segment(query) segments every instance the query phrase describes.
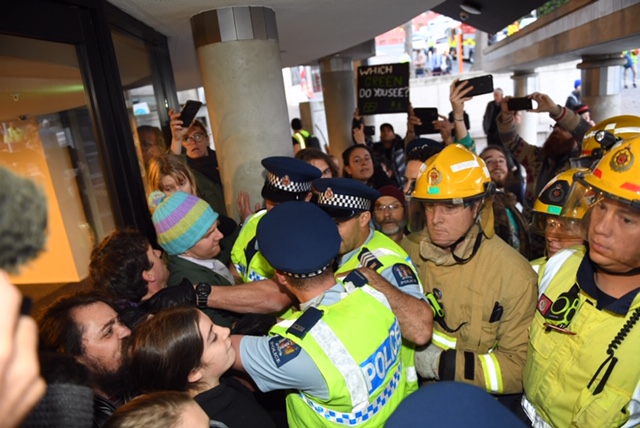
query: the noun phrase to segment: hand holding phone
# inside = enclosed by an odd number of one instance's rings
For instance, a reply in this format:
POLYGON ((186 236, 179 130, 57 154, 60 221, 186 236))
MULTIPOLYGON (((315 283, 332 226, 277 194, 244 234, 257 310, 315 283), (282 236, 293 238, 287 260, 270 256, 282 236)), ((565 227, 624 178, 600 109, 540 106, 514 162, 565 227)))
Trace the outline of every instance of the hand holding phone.
POLYGON ((462 84, 462 82, 468 82, 467 88, 468 87, 473 85, 473 89, 465 95, 465 97, 472 97, 478 95, 490 93, 494 91, 492 75, 486 75, 464 80, 458 81, 456 86, 462 84))
POLYGON ((189 128, 194 120, 199 110, 202 105, 202 102, 193 100, 187 100, 182 109, 180 115, 179 119, 183 122, 182 126, 185 130, 189 128))
POLYGON ((528 97, 516 97, 507 99, 507 107, 509 111, 516 111, 529 110, 533 109, 532 99, 528 97))
POLYGON ((437 108, 419 108, 417 107, 413 109, 414 115, 419 118, 423 125, 415 125, 414 128, 416 136, 427 134, 432 134, 440 132, 434 127, 433 122, 438 120, 438 112, 437 108))
POLYGON ((364 132, 365 136, 374 136, 375 134, 375 126, 365 126, 364 128, 364 132))

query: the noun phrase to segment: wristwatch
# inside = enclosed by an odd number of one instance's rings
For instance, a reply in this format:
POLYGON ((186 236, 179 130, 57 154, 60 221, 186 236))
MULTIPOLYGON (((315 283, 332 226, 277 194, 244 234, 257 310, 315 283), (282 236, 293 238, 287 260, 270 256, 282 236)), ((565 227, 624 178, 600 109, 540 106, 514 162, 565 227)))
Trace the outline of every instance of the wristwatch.
POLYGON ((207 283, 202 282, 197 284, 195 289, 197 300, 197 305, 199 309, 206 309, 207 307, 208 298, 211 292, 211 285, 207 283))

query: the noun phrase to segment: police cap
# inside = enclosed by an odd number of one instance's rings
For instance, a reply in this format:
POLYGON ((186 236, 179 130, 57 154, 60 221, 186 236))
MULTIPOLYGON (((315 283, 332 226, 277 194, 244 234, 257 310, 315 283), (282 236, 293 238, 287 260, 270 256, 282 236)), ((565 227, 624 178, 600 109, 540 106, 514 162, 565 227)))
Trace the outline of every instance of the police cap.
POLYGON ((345 220, 353 217, 360 212, 370 211, 375 201, 381 196, 380 192, 356 180, 348 178, 326 178, 313 181, 313 189, 315 193, 314 202, 326 212, 335 220, 345 220))
POLYGON ((290 157, 278 156, 264 158, 261 162, 267 171, 267 175, 265 181, 261 194, 264 199, 279 203, 294 200, 303 200, 307 194, 311 189, 311 182, 315 179, 319 178, 322 174, 318 168, 301 160, 290 157))
POLYGON ((288 201, 280 204, 271 209, 260 221, 257 228, 257 241, 259 250, 274 269, 289 276, 300 278, 309 278, 320 274, 326 270, 338 253, 341 241, 336 224, 326 213, 314 204, 298 201, 288 201))

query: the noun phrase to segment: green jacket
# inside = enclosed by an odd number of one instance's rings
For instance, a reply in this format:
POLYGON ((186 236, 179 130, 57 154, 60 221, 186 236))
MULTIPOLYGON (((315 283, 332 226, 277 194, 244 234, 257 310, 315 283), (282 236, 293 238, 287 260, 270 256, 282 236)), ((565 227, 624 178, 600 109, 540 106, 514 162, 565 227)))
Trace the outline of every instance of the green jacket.
MULTIPOLYGON (((168 286, 175 286, 181 283, 184 278, 188 279, 193 285, 203 282, 213 285, 230 286, 232 285, 225 277, 204 266, 199 265, 178 256, 169 256, 168 261, 168 267, 170 274, 168 281, 168 286)), ((211 319, 216 324, 225 327, 231 327, 240 318, 235 314, 228 311, 207 308, 209 309, 203 310, 211 319)))

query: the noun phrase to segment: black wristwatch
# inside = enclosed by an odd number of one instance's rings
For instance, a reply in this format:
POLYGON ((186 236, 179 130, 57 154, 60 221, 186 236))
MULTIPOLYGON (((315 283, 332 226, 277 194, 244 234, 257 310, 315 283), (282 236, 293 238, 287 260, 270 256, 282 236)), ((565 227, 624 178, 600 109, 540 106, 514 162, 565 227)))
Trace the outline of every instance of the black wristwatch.
POLYGON ((199 309, 205 309, 208 307, 207 302, 208 302, 208 298, 211 292, 211 285, 207 283, 202 282, 198 283, 195 289, 197 300, 197 305, 199 309))

